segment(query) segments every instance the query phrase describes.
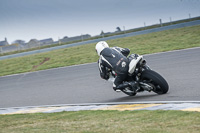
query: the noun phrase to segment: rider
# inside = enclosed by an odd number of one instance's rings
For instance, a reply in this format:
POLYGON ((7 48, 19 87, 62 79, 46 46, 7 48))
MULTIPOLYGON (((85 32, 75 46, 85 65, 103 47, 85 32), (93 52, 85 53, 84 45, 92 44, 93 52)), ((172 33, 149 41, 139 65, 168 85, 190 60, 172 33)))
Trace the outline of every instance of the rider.
POLYGON ((114 71, 116 74, 117 75, 113 84, 113 88, 115 91, 119 91, 125 88, 126 87, 133 87, 133 83, 129 82, 122 82, 127 78, 129 66, 129 61, 127 57, 131 51, 127 48, 113 47, 109 47, 109 46, 105 41, 101 41, 96 44, 96 51, 97 53, 100 57, 98 61, 98 64, 101 78, 108 80, 109 78, 109 73, 107 72, 108 68, 114 71))

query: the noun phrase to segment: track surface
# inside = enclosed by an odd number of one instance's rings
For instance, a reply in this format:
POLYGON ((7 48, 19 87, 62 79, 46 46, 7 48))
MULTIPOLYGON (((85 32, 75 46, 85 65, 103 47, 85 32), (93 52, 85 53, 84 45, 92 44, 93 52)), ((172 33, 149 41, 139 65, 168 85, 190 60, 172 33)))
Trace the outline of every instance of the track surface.
POLYGON ((144 56, 147 61, 148 65, 154 70, 161 74, 169 83, 170 89, 168 93, 164 95, 158 95, 152 92, 150 93, 146 92, 142 93, 138 93, 135 97, 129 97, 122 93, 113 92, 111 83, 103 80, 99 77, 99 73, 98 68, 96 63, 94 63, 76 66, 53 69, 23 74, 0 77, 0 108, 13 107, 46 105, 65 104, 93 103, 122 102, 161 101, 200 101, 200 89, 199 85, 200 71, 200 47, 191 49, 161 53, 149 55, 144 56))

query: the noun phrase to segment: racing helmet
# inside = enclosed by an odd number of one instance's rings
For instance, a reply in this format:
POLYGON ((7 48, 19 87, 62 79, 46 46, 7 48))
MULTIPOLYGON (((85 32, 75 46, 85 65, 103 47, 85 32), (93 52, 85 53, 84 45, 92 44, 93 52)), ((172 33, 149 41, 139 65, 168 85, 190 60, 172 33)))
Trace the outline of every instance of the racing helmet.
POLYGON ((103 49, 109 47, 109 46, 105 41, 101 41, 97 43, 95 49, 96 47, 96 51, 99 56, 100 56, 101 53, 103 49))

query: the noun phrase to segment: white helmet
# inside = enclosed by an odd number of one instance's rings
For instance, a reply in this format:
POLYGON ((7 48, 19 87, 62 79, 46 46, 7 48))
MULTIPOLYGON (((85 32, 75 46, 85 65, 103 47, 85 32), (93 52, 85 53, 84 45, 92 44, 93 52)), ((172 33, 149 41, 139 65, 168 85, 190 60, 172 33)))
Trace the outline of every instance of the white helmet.
POLYGON ((100 56, 100 54, 104 48, 110 47, 109 46, 105 41, 101 41, 97 43, 96 46, 96 51, 99 56, 100 56))

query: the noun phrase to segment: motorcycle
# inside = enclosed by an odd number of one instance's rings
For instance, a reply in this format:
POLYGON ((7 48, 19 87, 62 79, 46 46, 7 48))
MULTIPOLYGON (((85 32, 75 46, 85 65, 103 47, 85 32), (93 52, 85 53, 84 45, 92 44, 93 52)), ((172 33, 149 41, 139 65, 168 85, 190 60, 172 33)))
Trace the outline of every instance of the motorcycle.
MULTIPOLYGON (((136 54, 132 54, 128 57, 130 64, 129 62, 129 67, 127 79, 123 82, 134 82, 134 88, 132 87, 127 87, 121 90, 124 93, 130 96, 134 96, 139 92, 147 91, 150 92, 152 91, 158 94, 164 94, 168 92, 169 88, 169 86, 167 82, 161 75, 154 71, 150 69, 150 68, 147 64, 145 59, 143 59, 143 56, 136 54)), ((108 70, 110 75, 108 81, 114 82, 114 80, 116 76, 115 72, 111 70, 108 70)))

